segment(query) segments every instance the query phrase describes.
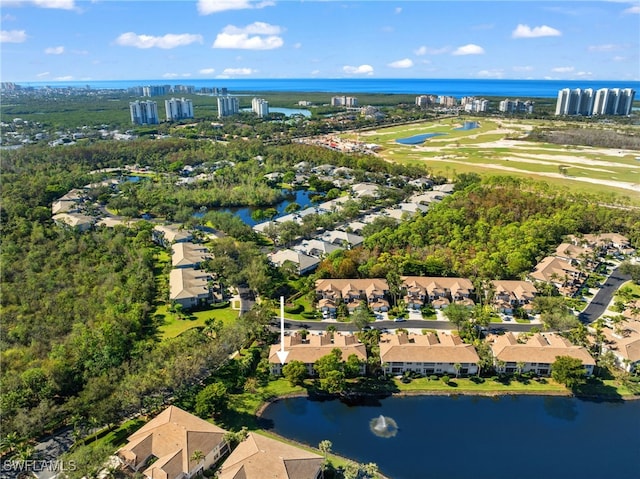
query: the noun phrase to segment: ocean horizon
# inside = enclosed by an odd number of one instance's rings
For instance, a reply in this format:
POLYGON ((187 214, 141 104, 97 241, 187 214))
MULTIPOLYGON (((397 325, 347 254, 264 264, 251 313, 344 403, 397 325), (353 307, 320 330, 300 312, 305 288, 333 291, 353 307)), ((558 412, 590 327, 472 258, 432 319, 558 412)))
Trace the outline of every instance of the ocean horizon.
POLYGON ((521 98, 556 98, 559 90, 566 88, 591 88, 595 90, 602 88, 631 88, 637 91, 640 89, 640 81, 602 80, 520 80, 486 79, 357 79, 348 79, 157 79, 93 81, 21 82, 13 82, 23 87, 44 88, 62 88, 69 87, 80 88, 124 90, 134 87, 150 85, 186 85, 195 87, 196 91, 203 88, 226 88, 229 94, 255 92, 314 92, 344 94, 393 94, 438 95, 453 96, 459 98, 465 96, 477 96, 521 98))

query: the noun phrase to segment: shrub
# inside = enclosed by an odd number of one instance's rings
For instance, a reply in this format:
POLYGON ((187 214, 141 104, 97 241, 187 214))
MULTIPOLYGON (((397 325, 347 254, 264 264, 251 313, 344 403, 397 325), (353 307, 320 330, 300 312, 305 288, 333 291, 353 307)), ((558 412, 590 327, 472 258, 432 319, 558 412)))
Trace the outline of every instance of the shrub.
POLYGON ((306 319, 316 319, 319 317, 319 313, 315 312, 307 312, 305 311, 301 313, 301 316, 306 319))
POLYGON ((295 304, 291 306, 285 306, 285 312, 291 314, 298 314, 303 312, 304 310, 304 306, 300 304, 295 304))
POLYGON ((447 375, 442 376, 442 380, 445 384, 449 384, 450 380, 450 377, 447 375))
POLYGON ((429 380, 433 381, 437 381, 438 380, 438 376, 436 375, 431 375, 430 377, 429 375, 429 380))

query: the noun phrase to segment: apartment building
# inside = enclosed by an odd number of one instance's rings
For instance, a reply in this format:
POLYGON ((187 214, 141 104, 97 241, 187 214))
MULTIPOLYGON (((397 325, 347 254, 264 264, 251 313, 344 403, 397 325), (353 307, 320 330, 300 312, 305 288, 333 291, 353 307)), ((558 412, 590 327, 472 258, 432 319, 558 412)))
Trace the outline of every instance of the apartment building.
POLYGON ((230 96, 218 96, 217 99, 218 114, 218 118, 221 118, 234 115, 239 113, 239 101, 237 97, 230 96))
POLYGON ((191 99, 179 98, 181 99, 173 98, 169 99, 171 100, 165 100, 166 117, 167 121, 175 121, 194 117, 193 105, 191 99))
POLYGON ((154 101, 137 101, 129 103, 131 120, 134 125, 158 124, 159 120, 157 107, 157 103, 154 101))

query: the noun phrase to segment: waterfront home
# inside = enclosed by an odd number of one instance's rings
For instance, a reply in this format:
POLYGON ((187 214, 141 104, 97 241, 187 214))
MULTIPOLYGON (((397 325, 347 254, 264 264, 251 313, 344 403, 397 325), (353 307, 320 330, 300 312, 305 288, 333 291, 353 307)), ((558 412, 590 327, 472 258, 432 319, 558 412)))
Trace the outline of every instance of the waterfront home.
POLYGON ((542 376, 548 376, 551 372, 552 365, 559 356, 567 356, 581 360, 587 375, 592 375, 595 362, 585 347, 574 345, 561 336, 553 333, 537 333, 529 337, 522 335, 517 337, 509 331, 505 335, 492 336, 488 338, 494 359, 494 365, 498 373, 516 373, 520 367, 520 372, 527 372, 531 371, 542 376))
POLYGON ((580 288, 584 279, 584 274, 577 268, 572 265, 569 261, 552 256, 548 256, 538 263, 534 269, 529 275, 530 279, 553 284, 558 290, 562 294, 566 296, 573 296, 580 288))
POLYGON ((228 451, 228 445, 224 438, 227 431, 193 415, 175 406, 170 406, 129 437, 126 445, 117 451, 117 456, 126 467, 135 473, 140 473, 145 477, 151 479, 188 479, 194 477, 218 462, 228 451))
POLYGON ((602 345, 602 352, 610 351, 615 357, 617 366, 622 369, 629 372, 633 372, 640 369, 640 320, 630 318, 612 326, 612 328, 606 327, 602 330, 605 339, 602 345))
POLYGON ((521 308, 528 312, 532 311, 533 307, 532 303, 538 291, 532 283, 526 281, 512 280, 494 280, 491 283, 494 294, 491 303, 497 311, 508 314, 512 314, 516 308, 521 308))
POLYGON ((452 303, 456 303, 470 306, 474 305, 471 295, 474 289, 471 280, 464 278, 459 278, 408 276, 402 278, 402 287, 405 292, 404 302, 409 310, 419 310, 427 304, 431 304, 434 308, 439 309, 443 308, 452 303))
POLYGON ((201 264, 214 256, 208 252, 207 248, 201 245, 188 242, 178 242, 180 243, 175 243, 171 246, 172 252, 172 268, 199 268, 201 264))
POLYGON ((294 245, 292 249, 299 252, 313 257, 320 258, 327 256, 333 252, 338 250, 342 250, 343 248, 332 243, 316 239, 312 239, 310 240, 303 240, 300 244, 294 245))
POLYGON ((281 343, 272 345, 269 354, 270 371, 274 375, 281 375, 283 366, 293 361, 300 361, 304 363, 310 376, 315 376, 314 363, 319 359, 331 353, 333 349, 339 349, 342 353, 342 360, 346 361, 349 356, 354 355, 361 361, 361 367, 360 374, 365 374, 366 348, 354 335, 343 335, 339 333, 308 334, 303 340, 302 334, 297 333, 284 337, 284 350, 288 352, 286 362, 282 365, 277 354, 281 349, 281 343))
MULTIPOLYGON (((211 282, 213 279, 212 275, 204 271, 191 268, 177 268, 171 270, 169 276, 170 296, 170 300, 175 303, 180 304, 186 309, 206 304, 210 304, 214 299, 211 282)), ((218 294, 218 300, 222 299, 221 294, 218 294)))
POLYGON ((441 332, 435 334, 430 332, 424 335, 402 333, 398 334, 382 334, 379 342, 381 365, 386 374, 401 374, 407 371, 412 371, 422 375, 441 374, 466 375, 477 374, 479 358, 475 349, 472 345, 466 344, 457 336, 441 332))
POLYGON ((318 300, 332 300, 334 304, 345 303, 350 312, 360 307, 362 301, 366 301, 370 308, 375 311, 389 311, 389 304, 386 298, 389 292, 389 287, 387 281, 383 279, 322 279, 316 281, 315 289, 318 300))
POLYGON ((338 230, 330 230, 323 233, 321 237, 322 240, 335 245, 346 245, 350 248, 355 247, 360 245, 364 242, 364 238, 356 234, 338 230))
POLYGON ((289 444, 250 431, 246 438, 240 443, 223 463, 216 477, 220 479, 263 479, 267 478, 290 479, 320 479, 322 475, 323 457, 319 455, 289 444))

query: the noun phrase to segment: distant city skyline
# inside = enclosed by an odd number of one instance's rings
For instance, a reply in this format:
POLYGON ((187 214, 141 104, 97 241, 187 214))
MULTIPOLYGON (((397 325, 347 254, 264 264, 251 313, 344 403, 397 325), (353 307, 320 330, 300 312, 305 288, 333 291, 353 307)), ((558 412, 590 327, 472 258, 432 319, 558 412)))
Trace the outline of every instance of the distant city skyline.
POLYGON ((597 80, 640 81, 640 2, 636 1, 456 1, 319 1, 223 0, 157 1, 3 0, 1 13, 0 56, 1 81, 9 82, 50 82, 128 80, 146 78, 178 83, 207 79, 382 78, 418 78, 597 80))

